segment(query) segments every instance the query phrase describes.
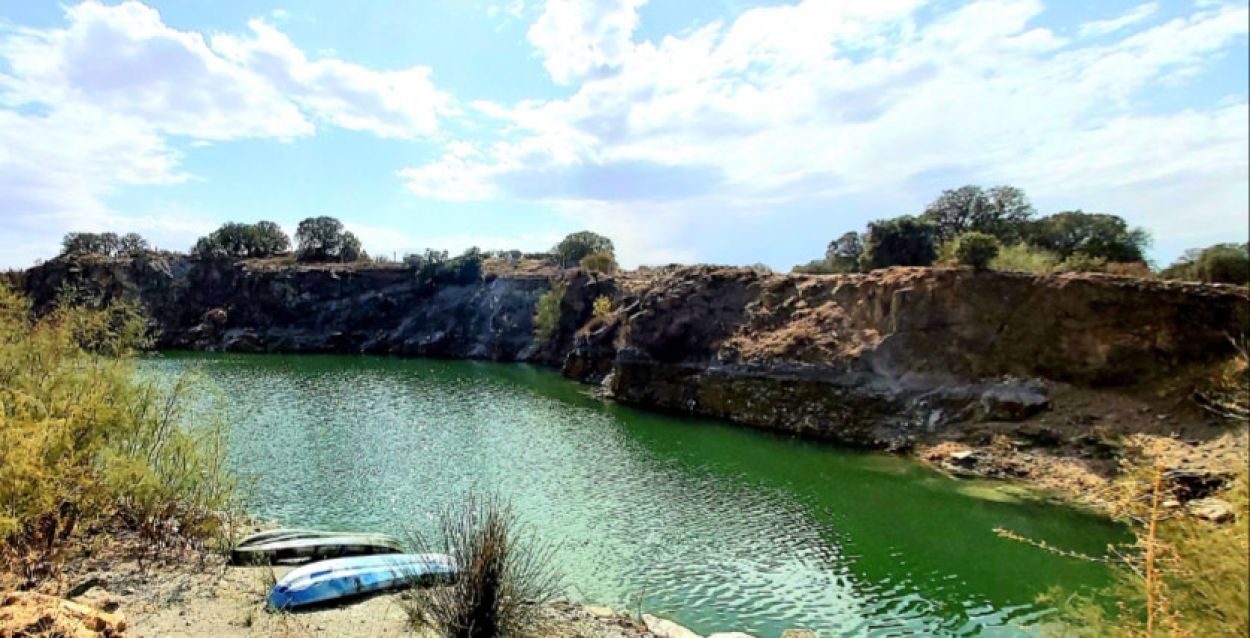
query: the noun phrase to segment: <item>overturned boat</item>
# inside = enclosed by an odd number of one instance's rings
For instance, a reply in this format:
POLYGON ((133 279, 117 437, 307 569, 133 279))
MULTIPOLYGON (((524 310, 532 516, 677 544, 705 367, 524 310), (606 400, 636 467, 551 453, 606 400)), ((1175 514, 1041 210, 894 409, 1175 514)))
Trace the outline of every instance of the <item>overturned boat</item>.
POLYGON ((278 529, 261 532, 244 538, 231 552, 231 562, 236 565, 270 564, 292 560, 317 560, 343 557, 399 553, 404 550, 399 540, 390 535, 369 533, 335 532, 303 529, 278 529))
POLYGON ((408 587, 424 581, 454 577, 457 569, 454 559, 444 554, 393 554, 387 555, 342 558, 311 563, 292 570, 274 585, 267 598, 268 606, 278 610, 289 610, 307 606, 322 605, 363 595, 408 587))

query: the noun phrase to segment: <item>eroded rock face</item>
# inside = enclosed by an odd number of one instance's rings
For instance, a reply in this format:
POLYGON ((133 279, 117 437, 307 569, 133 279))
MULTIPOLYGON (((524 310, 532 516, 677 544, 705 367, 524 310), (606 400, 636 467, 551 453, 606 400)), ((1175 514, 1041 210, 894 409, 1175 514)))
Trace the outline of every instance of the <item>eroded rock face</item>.
POLYGON ((1037 275, 949 269, 898 268, 861 275, 765 275, 744 269, 703 266, 669 268, 650 279, 628 273, 621 279, 576 271, 560 273, 566 285, 559 324, 551 341, 535 343, 533 321, 536 304, 552 283, 546 275, 491 276, 471 285, 422 286, 409 269, 396 266, 311 266, 205 262, 174 255, 152 255, 132 260, 54 261, 28 271, 22 279, 38 306, 46 307, 65 283, 99 299, 137 298, 150 309, 165 347, 258 352, 337 352, 533 361, 562 367, 567 376, 602 385, 608 395, 629 403, 722 418, 759 427, 875 447, 899 448, 957 421, 1021 421, 1049 408, 1051 381, 1084 386, 1124 386, 1163 378, 1189 365, 1219 360, 1231 352, 1227 335, 1250 333, 1250 296, 1244 288, 1153 281, 1098 275, 1037 275), (592 317, 593 301, 601 295, 614 300, 615 313, 605 319, 592 317))
MULTIPOLYGON (((902 447, 954 420, 1016 421, 1049 408, 1046 379, 1088 386, 1128 385, 1164 376, 1184 365, 1228 356, 1227 334, 1244 334, 1250 324, 1250 299, 1244 289, 1149 281, 1096 275, 1043 276, 950 269, 894 269, 863 275, 821 276, 760 275, 747 270, 699 266, 671 271, 650 284, 634 303, 621 310, 618 325, 598 336, 613 341, 615 357, 606 376, 610 396, 628 402, 726 418, 755 426, 880 447, 902 447)), ((589 332, 574 347, 575 373, 604 369, 593 354, 609 350, 589 332)))
POLYGON ((422 286, 409 269, 391 266, 367 267, 265 267, 188 259, 183 256, 164 256, 153 265, 150 260, 53 261, 28 271, 27 289, 38 306, 46 308, 66 285, 79 289, 79 296, 107 301, 119 298, 138 299, 148 308, 158 330, 158 345, 164 347, 251 352, 305 352, 380 353, 401 355, 505 360, 528 359, 535 353, 532 319, 537 299, 551 286, 546 276, 492 277, 468 286, 422 286))

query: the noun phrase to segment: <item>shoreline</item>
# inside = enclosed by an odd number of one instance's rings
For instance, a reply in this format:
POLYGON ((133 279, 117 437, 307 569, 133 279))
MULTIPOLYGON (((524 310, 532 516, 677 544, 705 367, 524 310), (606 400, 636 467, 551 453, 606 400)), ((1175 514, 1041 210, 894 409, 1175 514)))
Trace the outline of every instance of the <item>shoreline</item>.
MULTIPOLYGON (((74 636, 192 637, 208 635, 226 637, 273 636, 410 636, 435 638, 435 632, 412 626, 404 606, 422 593, 420 588, 383 593, 346 601, 342 604, 300 612, 274 612, 265 608, 264 597, 272 583, 297 565, 255 566, 231 566, 222 551, 205 548, 167 548, 145 559, 140 539, 131 531, 101 530, 73 549, 56 580, 43 582, 31 592, 16 592, 6 585, 0 612, 4 628, 32 627, 59 628, 74 636)), ((676 638, 683 634, 652 633, 642 620, 603 606, 558 600, 548 603, 542 614, 543 634, 558 638, 676 638)))

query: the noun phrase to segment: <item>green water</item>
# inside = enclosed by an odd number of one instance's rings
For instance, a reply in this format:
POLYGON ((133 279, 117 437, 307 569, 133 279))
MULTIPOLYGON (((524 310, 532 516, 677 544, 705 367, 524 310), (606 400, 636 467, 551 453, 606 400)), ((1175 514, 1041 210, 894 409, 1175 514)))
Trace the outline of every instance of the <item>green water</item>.
POLYGON ((736 630, 776 637, 786 627, 812 627, 827 635, 1021 635, 1046 612, 1032 602, 1051 586, 1085 587, 1103 584, 1108 576, 1103 566, 1055 556, 996 536, 992 529, 1002 527, 1061 546, 1094 553, 1123 538, 1119 529, 1093 515, 1017 497, 991 485, 951 480, 906 459, 797 440, 716 422, 653 413, 593 400, 585 388, 548 371, 522 365, 361 357, 169 354, 144 361, 145 367, 164 376, 199 367, 222 392, 232 424, 231 464, 257 479, 249 499, 252 515, 292 525, 402 532, 431 525, 431 513, 473 489, 499 489, 542 536, 561 544, 558 561, 568 576, 571 598, 606 604, 669 616, 701 633, 736 630))

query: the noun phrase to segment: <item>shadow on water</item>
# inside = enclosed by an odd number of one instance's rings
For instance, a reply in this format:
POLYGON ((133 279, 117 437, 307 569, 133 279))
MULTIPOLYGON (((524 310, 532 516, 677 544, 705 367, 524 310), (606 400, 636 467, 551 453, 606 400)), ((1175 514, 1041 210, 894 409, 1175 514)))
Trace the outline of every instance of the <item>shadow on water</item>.
POLYGON ((592 399, 584 387, 545 369, 518 364, 328 356, 169 354, 145 363, 156 374, 170 374, 199 365, 230 401, 232 463, 238 470, 258 475, 252 513, 293 525, 320 525, 402 533, 432 526, 432 513, 476 488, 497 489, 512 500, 527 525, 561 546, 560 560, 576 595, 586 600, 668 615, 702 633, 737 629, 774 637, 787 627, 807 626, 835 634, 1017 635, 1043 611, 1032 602, 1051 586, 1088 587, 1106 583, 1106 567, 1048 554, 994 535, 1000 526, 1066 548, 1098 554, 1125 532, 1105 519, 987 484, 953 480, 907 459, 840 448, 706 420, 648 412, 592 399))

